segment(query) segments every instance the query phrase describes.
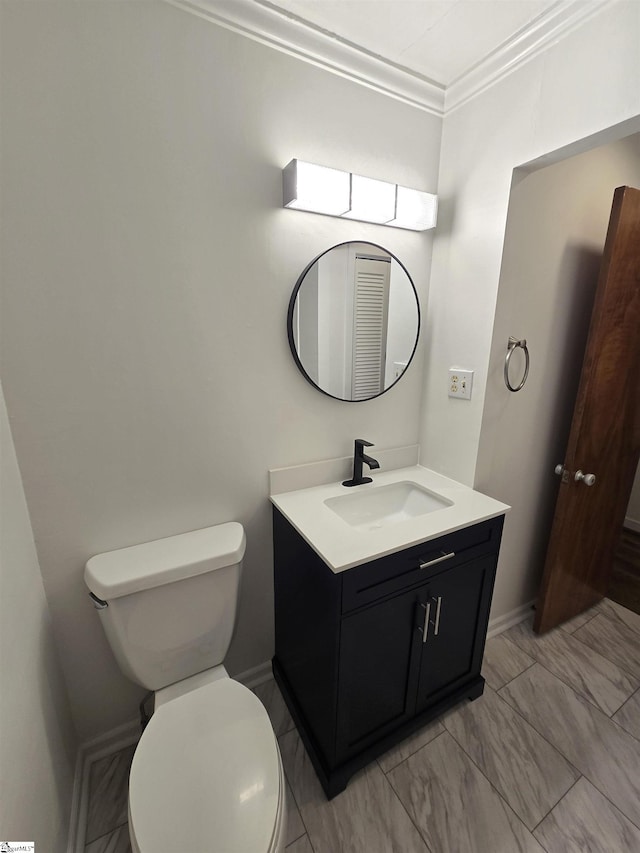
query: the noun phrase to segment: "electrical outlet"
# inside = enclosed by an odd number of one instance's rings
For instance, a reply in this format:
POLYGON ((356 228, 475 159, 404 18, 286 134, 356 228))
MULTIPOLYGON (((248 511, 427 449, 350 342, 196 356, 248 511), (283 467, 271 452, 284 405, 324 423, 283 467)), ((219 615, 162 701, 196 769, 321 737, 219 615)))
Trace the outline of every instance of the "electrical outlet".
POLYGON ((474 371, 464 370, 454 368, 449 369, 449 377, 448 396, 466 399, 470 399, 471 395, 474 371))
POLYGON ((394 380, 398 379, 404 372, 407 367, 408 362, 393 362, 394 372, 394 380))

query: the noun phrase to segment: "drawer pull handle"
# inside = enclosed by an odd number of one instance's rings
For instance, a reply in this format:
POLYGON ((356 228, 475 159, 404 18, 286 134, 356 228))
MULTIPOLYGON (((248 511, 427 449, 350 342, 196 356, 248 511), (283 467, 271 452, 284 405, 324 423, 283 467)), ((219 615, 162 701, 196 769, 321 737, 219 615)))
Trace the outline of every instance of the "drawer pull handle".
POLYGON ((455 557, 455 552, 451 552, 447 553, 442 552, 441 556, 438 557, 426 562, 422 562, 418 565, 420 569, 424 569, 449 559, 455 557))
POLYGON ((428 635, 429 618, 430 618, 431 603, 427 602, 426 604, 421 604, 421 607, 425 610, 424 623, 422 628, 418 627, 418 629, 422 634, 422 640, 423 644, 426 643, 428 635))
POLYGON ((438 595, 437 599, 433 598, 432 599, 436 604, 436 611, 434 627, 434 636, 438 636, 440 620, 442 597, 438 595))

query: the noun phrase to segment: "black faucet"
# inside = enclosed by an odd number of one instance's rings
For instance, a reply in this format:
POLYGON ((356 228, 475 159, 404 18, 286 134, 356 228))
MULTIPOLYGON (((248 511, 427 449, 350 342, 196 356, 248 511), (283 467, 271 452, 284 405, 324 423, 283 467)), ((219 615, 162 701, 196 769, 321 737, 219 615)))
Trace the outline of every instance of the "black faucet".
POLYGON ((380 468, 378 461, 364 453, 364 447, 370 447, 374 446, 372 443, 362 439, 355 439, 354 454, 353 478, 342 482, 342 485, 348 487, 360 485, 366 483, 372 482, 372 477, 362 477, 363 463, 366 463, 371 470, 380 468))

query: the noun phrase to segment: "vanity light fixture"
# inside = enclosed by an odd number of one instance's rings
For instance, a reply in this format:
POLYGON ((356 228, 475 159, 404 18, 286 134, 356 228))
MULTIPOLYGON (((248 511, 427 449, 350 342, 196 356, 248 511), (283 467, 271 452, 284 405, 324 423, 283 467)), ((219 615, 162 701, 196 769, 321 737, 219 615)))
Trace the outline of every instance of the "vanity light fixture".
POLYGON ((437 216, 437 196, 435 195, 397 185, 396 190, 396 199, 395 216, 385 224, 396 227, 415 230, 427 230, 435 227, 437 216))
POLYGON ((427 230, 435 227, 437 215, 437 195, 338 170, 294 159, 283 170, 283 206, 290 208, 417 231, 427 230))
POLYGON ((361 176, 354 174, 350 174, 351 186, 350 209, 342 216, 346 218, 382 224, 389 222, 395 215, 396 193, 396 186, 390 183, 361 176))
POLYGON ((292 208, 336 216, 340 216, 349 211, 350 203, 350 175, 346 172, 293 159, 283 171, 284 206, 292 208))

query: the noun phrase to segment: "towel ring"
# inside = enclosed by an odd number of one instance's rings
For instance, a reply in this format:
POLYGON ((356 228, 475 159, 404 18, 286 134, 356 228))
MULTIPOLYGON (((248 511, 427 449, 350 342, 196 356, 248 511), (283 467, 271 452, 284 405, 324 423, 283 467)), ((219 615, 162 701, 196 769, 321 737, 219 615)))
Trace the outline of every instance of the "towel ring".
POLYGON ((512 392, 516 392, 522 389, 527 379, 529 370, 530 360, 529 353, 526 342, 526 339, 518 340, 511 335, 508 340, 507 351, 504 367, 504 380, 507 388, 512 392), (524 351, 525 357, 525 367, 524 374, 521 381, 517 387, 513 387, 510 382, 508 370, 511 356, 514 350, 520 346, 524 351))

